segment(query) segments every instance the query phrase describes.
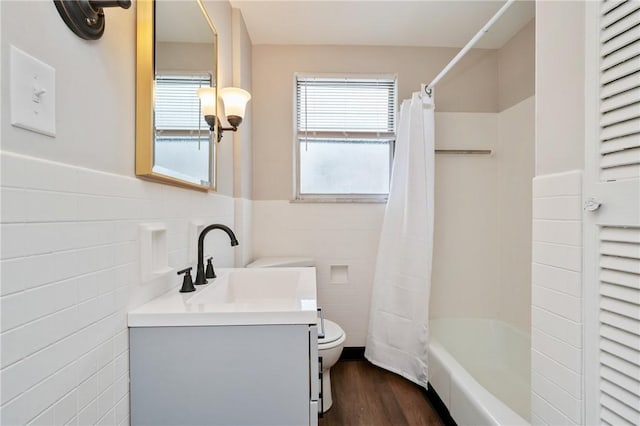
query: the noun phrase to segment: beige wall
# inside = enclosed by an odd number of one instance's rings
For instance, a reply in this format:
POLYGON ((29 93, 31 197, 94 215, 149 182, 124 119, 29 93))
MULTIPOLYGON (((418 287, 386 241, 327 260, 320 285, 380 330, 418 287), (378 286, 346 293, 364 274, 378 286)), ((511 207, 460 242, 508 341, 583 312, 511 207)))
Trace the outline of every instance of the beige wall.
MULTIPOLYGON (((421 83, 427 83, 446 65, 459 49, 435 48, 341 46, 259 46, 253 48, 254 133, 253 198, 257 200, 282 199, 291 199, 293 175, 293 74, 297 72, 398 73, 398 85, 399 99, 409 98, 412 91, 419 90, 421 83)), ((437 111, 480 112, 494 112, 498 110, 498 63, 496 50, 473 50, 440 83, 436 91, 437 111)))
POLYGON ((536 176, 583 168, 584 164, 584 53, 584 32, 585 6, 583 2, 543 1, 536 3, 536 176))
MULTIPOLYGON (((256 111, 254 123, 256 138, 254 152, 253 199, 288 199, 292 198, 293 158, 292 134, 293 124, 293 76, 295 72, 394 73, 398 75, 398 96, 400 100, 410 97, 411 93, 419 89, 421 83, 428 83, 447 63, 459 49, 439 48, 343 46, 281 46, 259 45, 253 48, 253 81, 254 97, 252 108, 256 111)), ((436 90, 436 106, 438 112, 496 112, 504 110, 533 95, 535 91, 535 21, 532 20, 499 50, 473 50, 441 81, 436 90)))
MULTIPOLYGON (((2 149, 51 160, 129 176, 134 176, 135 128, 135 6, 127 10, 116 8, 109 10, 106 33, 99 41, 87 42, 74 35, 63 23, 53 4, 38 2, 3 1, 11 13, 11 19, 4 18, 2 29, 4 42, 1 68, 8 70, 8 42, 13 44, 52 66, 56 69, 57 98, 56 102, 57 136, 53 138, 16 128, 10 125, 8 113, 2 116, 2 149), (25 21, 41 29, 36 33, 24 31, 25 21), (38 20, 21 18, 36 13, 38 20)), ((219 82, 222 88, 232 82, 231 37, 231 8, 228 2, 206 2, 206 7, 219 33, 219 82)), ((219 145, 219 194, 233 195, 233 143, 219 145)), ((8 93, 8 78, 3 78, 3 92, 8 93)), ((10 97, 6 96, 1 100, 7 106, 10 97)))
POLYGON ((4 114, 1 118, 2 149, 42 158, 130 176, 134 176, 135 94, 135 9, 125 10, 114 8, 108 16, 107 29, 102 39, 96 42, 87 42, 74 35, 66 26, 60 17, 53 3, 40 2, 2 1, 3 19, 0 29, 2 33, 2 101, 4 114), (9 44, 14 45, 55 68, 56 72, 56 118, 57 136, 53 138, 24 130, 11 126, 9 110, 9 44), (37 31, 28 31, 24 28, 37 28, 37 31))
POLYGON ((156 71, 163 71, 167 72, 176 71, 203 72, 208 72, 212 73, 215 65, 215 52, 213 44, 205 43, 162 42, 156 43, 156 71))
MULTIPOLYGON (((233 59, 232 47, 233 43, 232 38, 233 33, 232 26, 232 9, 230 5, 227 1, 205 1, 204 5, 218 33, 218 87, 222 88, 233 85, 233 59)), ((232 141, 234 137, 227 134, 223 138, 222 142, 217 145, 218 187, 218 193, 229 195, 233 195, 234 179, 233 145, 232 141)), ((217 105, 218 111, 224 111, 220 102, 217 105)), ((226 126, 226 120, 221 116, 222 123, 226 126)))
MULTIPOLYGON (((245 117, 237 132, 233 133, 233 149, 234 179, 233 194, 235 198, 235 216, 236 234, 243 244, 235 250, 235 266, 244 266, 253 259, 253 211, 251 198, 253 173, 252 169, 253 147, 252 118, 252 102, 250 101, 247 108, 245 117)), ((252 45, 242 15, 238 9, 232 9, 233 57, 233 86, 242 88, 252 93, 251 79, 252 69, 252 45)), ((228 138, 226 144, 232 141, 228 138)))
POLYGON ((535 94, 535 19, 533 19, 507 42, 502 48, 498 50, 498 101, 499 111, 502 111, 535 94))
MULTIPOLYGON (((238 131, 234 135, 233 144, 234 150, 234 197, 250 199, 252 190, 252 118, 253 104, 251 100, 247 106, 246 116, 238 131)), ((233 86, 242 88, 252 93, 252 44, 245 25, 242 15, 238 9, 233 9, 232 15, 233 31, 233 86)))

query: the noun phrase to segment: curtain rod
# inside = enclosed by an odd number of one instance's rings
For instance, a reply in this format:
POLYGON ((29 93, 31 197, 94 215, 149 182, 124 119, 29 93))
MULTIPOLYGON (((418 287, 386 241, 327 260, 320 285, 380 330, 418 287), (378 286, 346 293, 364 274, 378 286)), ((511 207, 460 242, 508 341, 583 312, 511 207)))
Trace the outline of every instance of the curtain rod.
POLYGON ((454 67, 459 60, 486 34, 493 25, 506 11, 516 0, 508 0, 501 8, 482 28, 462 49, 440 72, 427 86, 423 85, 423 89, 426 94, 430 96, 432 90, 435 86, 444 76, 450 69, 454 67))

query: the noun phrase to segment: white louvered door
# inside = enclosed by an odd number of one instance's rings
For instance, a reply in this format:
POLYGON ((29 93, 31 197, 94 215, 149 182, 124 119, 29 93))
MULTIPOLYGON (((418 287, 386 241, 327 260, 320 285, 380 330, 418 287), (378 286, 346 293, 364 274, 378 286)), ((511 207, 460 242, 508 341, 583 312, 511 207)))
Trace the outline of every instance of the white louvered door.
POLYGON ((592 2, 587 5, 586 40, 587 61, 586 92, 586 135, 584 243, 585 349, 585 403, 587 424, 640 425, 640 0, 614 1, 592 2))

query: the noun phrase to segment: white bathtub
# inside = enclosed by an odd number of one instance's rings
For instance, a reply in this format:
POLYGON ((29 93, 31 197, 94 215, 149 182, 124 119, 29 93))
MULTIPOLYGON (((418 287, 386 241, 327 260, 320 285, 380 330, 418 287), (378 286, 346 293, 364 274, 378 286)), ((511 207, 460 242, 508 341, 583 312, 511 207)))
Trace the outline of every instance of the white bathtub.
POLYGON ((468 425, 528 425, 530 417, 530 337, 505 323, 499 321, 482 319, 446 319, 431 320, 431 337, 429 347, 429 382, 446 405, 452 417, 459 426, 468 425))

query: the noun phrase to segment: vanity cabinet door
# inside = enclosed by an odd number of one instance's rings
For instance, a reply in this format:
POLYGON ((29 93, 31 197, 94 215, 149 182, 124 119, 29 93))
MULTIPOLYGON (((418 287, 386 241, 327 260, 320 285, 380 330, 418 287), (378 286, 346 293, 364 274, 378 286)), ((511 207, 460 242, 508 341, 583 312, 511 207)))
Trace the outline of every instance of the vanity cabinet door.
POLYGON ((267 325, 263 326, 145 327, 130 328, 131 420, 132 425, 261 425, 304 425, 310 422, 310 375, 309 325, 267 325))

